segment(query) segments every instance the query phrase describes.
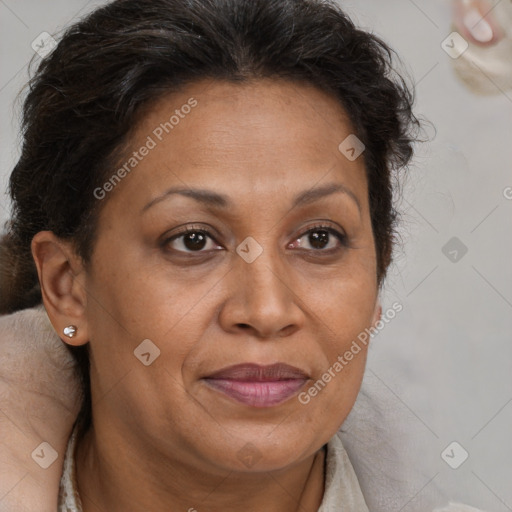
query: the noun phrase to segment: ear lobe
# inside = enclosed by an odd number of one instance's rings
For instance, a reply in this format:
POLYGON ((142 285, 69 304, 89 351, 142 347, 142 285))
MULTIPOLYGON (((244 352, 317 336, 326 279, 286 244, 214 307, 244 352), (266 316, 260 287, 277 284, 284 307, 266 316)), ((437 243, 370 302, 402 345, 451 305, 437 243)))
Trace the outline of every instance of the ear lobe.
POLYGON ((43 302, 50 321, 57 333, 65 343, 76 346, 85 344, 89 341, 85 314, 87 299, 85 288, 83 281, 84 275, 83 266, 80 259, 75 253, 71 243, 60 239, 52 231, 41 231, 35 235, 32 241, 31 248, 39 278, 43 302), (63 333, 65 329, 68 334, 74 330, 70 326, 76 327, 76 331, 71 338, 63 333))

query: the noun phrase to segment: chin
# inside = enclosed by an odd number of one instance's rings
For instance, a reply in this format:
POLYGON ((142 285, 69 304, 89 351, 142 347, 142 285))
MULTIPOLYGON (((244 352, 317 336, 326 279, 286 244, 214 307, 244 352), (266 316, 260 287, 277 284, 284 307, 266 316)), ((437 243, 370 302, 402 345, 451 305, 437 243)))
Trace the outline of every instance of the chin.
POLYGON ((278 424, 267 425, 262 428, 241 428, 238 434, 229 435, 230 431, 224 431, 222 437, 216 440, 211 439, 207 448, 215 447, 214 453, 209 453, 209 457, 217 466, 221 466, 226 470, 238 472, 265 472, 278 471, 294 465, 312 455, 329 441, 322 442, 320 435, 312 435, 311 429, 304 430, 304 425, 296 425, 296 428, 285 427, 278 424), (303 435, 307 432, 308 436, 303 435))

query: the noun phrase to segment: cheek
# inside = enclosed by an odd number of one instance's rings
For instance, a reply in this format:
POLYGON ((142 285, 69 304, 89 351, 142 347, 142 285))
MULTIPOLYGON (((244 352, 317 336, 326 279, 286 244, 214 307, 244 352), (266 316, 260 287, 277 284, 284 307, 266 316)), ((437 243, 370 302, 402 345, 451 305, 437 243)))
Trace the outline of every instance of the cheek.
POLYGON ((322 324, 324 337, 317 337, 317 350, 323 363, 308 386, 298 395, 298 400, 303 408, 303 418, 312 430, 319 429, 318 433, 327 437, 334 435, 348 415, 353 406, 360 388, 365 369, 369 341, 369 337, 366 330, 370 327, 373 315, 372 301, 375 297, 371 287, 363 289, 342 282, 331 296, 332 300, 326 300, 322 312, 322 324))
POLYGON ((344 350, 345 345, 354 339, 370 325, 372 321, 378 292, 374 272, 361 265, 356 265, 344 268, 337 276, 333 276, 324 282, 321 290, 315 292, 315 308, 319 319, 324 327, 331 335, 332 340, 329 345, 331 349, 337 352, 344 350))
POLYGON ((337 360, 332 364, 313 382, 298 395, 299 406, 302 410, 301 416, 304 420, 304 424, 320 439, 328 440, 338 431, 350 412, 356 400, 361 385, 366 357, 366 349, 362 349, 351 361, 345 364, 337 360))
POLYGON ((354 268, 352 272, 333 280, 322 294, 316 294, 316 306, 319 322, 319 331, 325 335, 319 337, 317 350, 322 352, 324 363, 311 386, 305 389, 299 400, 305 406, 315 410, 315 416, 329 418, 337 425, 343 421, 353 405, 360 387, 365 368, 368 347, 370 340, 368 330, 372 322, 377 294, 376 283, 373 275, 363 268, 358 270, 354 268))
POLYGON ((88 296, 88 316, 91 352, 95 368, 102 387, 110 386, 128 372, 145 366, 135 357, 139 346, 144 342, 161 361, 165 361, 165 366, 178 383, 181 379, 181 365, 213 315, 214 304, 209 305, 208 291, 211 286, 205 279, 193 279, 171 273, 165 264, 151 265, 145 264, 134 255, 125 250, 115 259, 108 259, 109 251, 103 247, 102 256, 96 259, 94 276, 87 282, 88 296))

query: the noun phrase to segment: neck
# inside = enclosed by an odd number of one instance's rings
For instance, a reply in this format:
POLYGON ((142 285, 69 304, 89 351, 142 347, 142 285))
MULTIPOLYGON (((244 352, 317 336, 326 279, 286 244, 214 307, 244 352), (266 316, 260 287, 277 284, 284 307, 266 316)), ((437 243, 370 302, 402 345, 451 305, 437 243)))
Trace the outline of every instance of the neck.
POLYGON ((270 472, 238 473, 232 471, 210 470, 191 465, 182 460, 175 460, 140 442, 140 436, 132 436, 128 433, 110 432, 105 436, 92 427, 77 444, 76 459, 78 486, 84 512, 95 512, 99 510, 122 510, 128 512, 134 510, 180 510, 192 512, 211 512, 215 511, 232 512, 242 510, 246 512, 288 512, 298 510, 302 512, 317 512, 324 494, 324 470, 325 450, 321 450, 290 468, 270 472))

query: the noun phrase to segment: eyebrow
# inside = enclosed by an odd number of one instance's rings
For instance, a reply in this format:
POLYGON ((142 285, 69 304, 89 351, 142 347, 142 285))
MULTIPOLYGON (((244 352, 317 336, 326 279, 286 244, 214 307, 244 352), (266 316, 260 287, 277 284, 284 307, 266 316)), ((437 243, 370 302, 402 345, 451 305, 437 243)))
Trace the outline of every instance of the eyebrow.
MULTIPOLYGON (((206 189, 176 187, 172 187, 159 196, 153 199, 142 208, 141 213, 145 212, 154 205, 175 194, 185 196, 212 207, 222 208, 226 209, 233 206, 231 199, 226 195, 206 189)), ((327 196, 337 193, 342 193, 350 197, 357 206, 360 216, 362 213, 362 208, 359 200, 355 194, 348 188, 342 184, 336 183, 331 183, 321 186, 306 190, 300 193, 293 199, 292 208, 305 205, 327 196)))

